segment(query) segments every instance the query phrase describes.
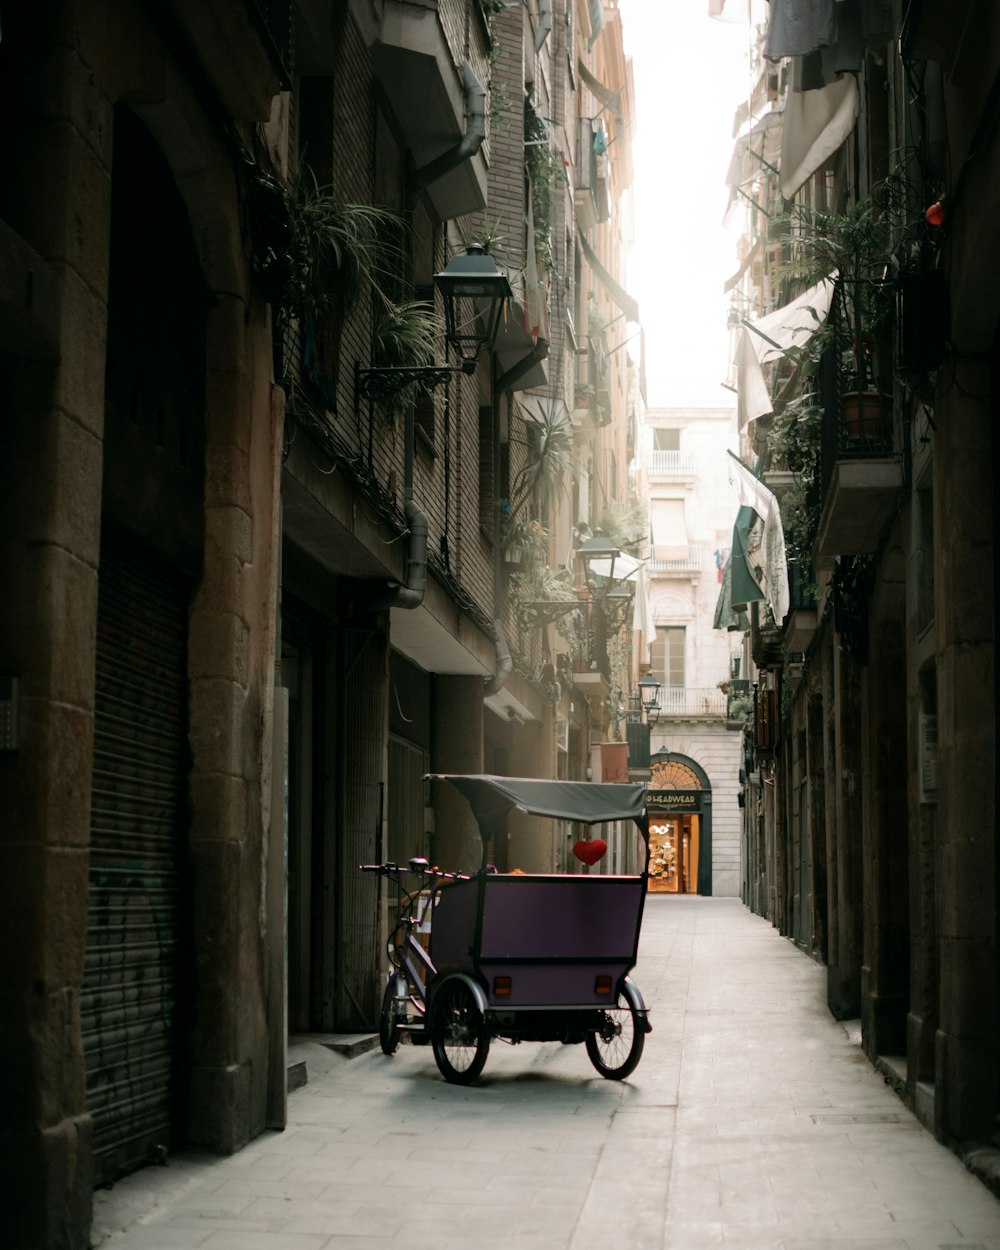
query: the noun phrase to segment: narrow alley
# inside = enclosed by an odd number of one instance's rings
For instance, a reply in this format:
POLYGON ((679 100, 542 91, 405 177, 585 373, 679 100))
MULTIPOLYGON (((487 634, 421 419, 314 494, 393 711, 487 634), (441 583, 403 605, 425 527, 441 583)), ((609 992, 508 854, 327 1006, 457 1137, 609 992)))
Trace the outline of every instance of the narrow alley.
POLYGON ((509 1247, 694 1250, 723 1245, 742 1250, 1000 1250, 1000 1201, 917 1121, 863 1056, 854 1029, 832 1020, 825 1003, 826 971, 735 899, 653 895, 648 901, 635 980, 650 1007, 653 1028, 637 1071, 623 1084, 600 1079, 580 1046, 493 1044, 480 1082, 468 1089, 445 1084, 428 1049, 404 1046, 390 1059, 377 1049, 348 1060, 313 1042, 305 1045, 309 1081, 290 1096, 288 1130, 266 1133, 230 1159, 180 1154, 95 1195, 93 1244, 105 1250, 350 1250, 509 1247))

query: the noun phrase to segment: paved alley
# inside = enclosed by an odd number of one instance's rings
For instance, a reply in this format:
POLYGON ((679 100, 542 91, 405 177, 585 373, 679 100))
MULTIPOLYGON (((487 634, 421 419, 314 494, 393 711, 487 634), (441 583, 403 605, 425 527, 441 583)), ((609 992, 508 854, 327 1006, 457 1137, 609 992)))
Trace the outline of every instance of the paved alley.
POLYGON ((290 1096, 288 1130, 266 1134, 228 1160, 182 1155, 96 1194, 94 1244, 105 1250, 377 1250, 438 1250, 544 1246, 548 1250, 700 1250, 721 1245, 743 1250, 1000 1250, 1000 1201, 916 1121, 824 1006, 825 971, 736 900, 654 896, 648 900, 638 966, 632 976, 650 1007, 653 1028, 637 1071, 623 1084, 600 1079, 581 1046, 493 1044, 480 1082, 465 1090, 442 1081, 429 1048, 404 1046, 390 1059, 377 1050, 347 1060, 314 1043, 306 1047, 309 1082, 290 1096))

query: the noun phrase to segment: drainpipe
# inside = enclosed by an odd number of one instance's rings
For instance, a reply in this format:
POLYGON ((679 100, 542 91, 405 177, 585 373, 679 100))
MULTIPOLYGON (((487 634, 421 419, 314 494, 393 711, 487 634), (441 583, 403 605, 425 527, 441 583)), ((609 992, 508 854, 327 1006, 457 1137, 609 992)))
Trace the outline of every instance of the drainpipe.
POLYGON ((413 461, 414 427, 412 404, 407 410, 404 428, 405 448, 404 481, 404 513, 409 529, 408 547, 405 562, 405 581, 371 605, 370 610, 378 611, 394 607, 411 610, 422 604, 427 584, 427 556, 428 522, 426 515, 413 499, 413 461))
MULTIPOLYGON (((494 695, 505 686, 513 669, 513 661, 506 641, 499 610, 494 620, 496 672, 484 682, 484 696, 494 695)), ((495 593, 501 604, 503 591, 503 575, 500 526, 500 509, 495 500, 493 526, 493 570, 495 593)), ((500 464, 500 423, 497 412, 498 398, 501 393, 496 376, 496 357, 491 357, 491 401, 494 413, 493 432, 493 461, 495 466, 500 464)))
POLYGON ((462 64, 462 81, 467 117, 466 131, 457 144, 414 173, 411 180, 411 190, 414 196, 476 154, 483 144, 486 134, 486 93, 469 63, 462 64))
POLYGON ((486 696, 495 694, 505 686, 513 669, 513 661, 504 634, 500 618, 495 618, 494 625, 496 636, 495 644, 496 666, 496 673, 485 682, 484 691, 486 696))
POLYGON ((536 54, 540 51, 552 28, 553 23, 552 12, 552 0, 540 0, 539 9, 539 24, 535 34, 534 47, 536 54))

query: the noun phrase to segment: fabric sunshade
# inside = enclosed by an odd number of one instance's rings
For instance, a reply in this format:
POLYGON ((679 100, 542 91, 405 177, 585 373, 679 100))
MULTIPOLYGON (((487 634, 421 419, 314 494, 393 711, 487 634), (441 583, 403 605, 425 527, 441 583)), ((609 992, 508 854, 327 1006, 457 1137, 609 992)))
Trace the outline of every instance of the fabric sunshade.
POLYGON ((639 309, 637 301, 620 286, 603 265, 583 234, 578 236, 588 263, 615 304, 625 313, 628 320, 635 323, 639 323, 639 309))
POLYGON ((592 559, 588 562, 590 571, 598 576, 606 578, 614 575, 614 581, 635 580, 637 573, 643 562, 635 557, 623 552, 614 559, 613 567, 611 559, 592 559))
POLYGON ((859 112, 859 94, 856 79, 849 73, 819 89, 788 92, 784 116, 780 168, 780 190, 785 199, 792 199, 795 193, 843 144, 852 131, 859 112))
POLYGON ((834 288, 834 279, 828 278, 810 288, 790 303, 759 319, 746 323, 737 348, 739 429, 744 429, 749 422, 773 411, 770 393, 763 374, 763 364, 776 360, 791 350, 804 347, 828 316, 834 288))
POLYGON ((726 216, 728 216, 736 200, 739 189, 751 182, 768 166, 777 169, 781 156, 783 109, 773 109, 755 122, 751 128, 736 140, 726 180, 730 188, 730 201, 726 216))
POLYGON ((613 91, 606 87, 586 66, 580 59, 578 65, 578 71, 582 80, 594 96, 600 101, 602 105, 613 110, 617 109, 622 89, 613 91))
POLYGON ((645 785, 636 783, 573 782, 485 775, 428 774, 427 780, 446 780, 462 793, 469 803, 484 839, 495 830, 504 828, 508 814, 513 809, 529 814, 582 823, 589 825, 616 820, 633 819, 645 830, 645 785))
MULTIPOLYGON (((768 603, 775 623, 781 625, 789 609, 789 593, 786 550, 779 504, 771 489, 733 453, 728 451, 731 483, 736 490, 741 505, 752 510, 764 525, 758 535, 755 525, 747 530, 745 547, 746 561, 751 577, 768 603)), ((735 607, 744 601, 738 597, 744 591, 734 583, 732 587, 732 602, 735 607)), ((734 575, 736 566, 736 546, 740 535, 734 525, 734 575)))
POLYGON ((650 501, 650 516, 652 553, 654 560, 685 560, 689 554, 689 544, 684 506, 684 501, 680 499, 655 499, 650 501))

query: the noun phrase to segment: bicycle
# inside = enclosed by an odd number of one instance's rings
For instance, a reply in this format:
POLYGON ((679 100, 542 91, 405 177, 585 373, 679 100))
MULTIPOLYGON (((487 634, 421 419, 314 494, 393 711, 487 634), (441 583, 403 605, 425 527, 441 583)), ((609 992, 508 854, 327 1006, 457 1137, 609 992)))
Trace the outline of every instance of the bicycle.
POLYGON ((427 1044, 430 1040, 426 1027, 427 991, 436 968, 419 935, 429 933, 430 919, 442 889, 449 881, 469 880, 467 875, 445 871, 429 864, 425 858, 413 857, 405 868, 392 863, 359 865, 362 871, 378 873, 396 886, 395 922, 386 945, 390 968, 380 1010, 379 1035, 381 1049, 385 1055, 395 1054, 404 1033, 409 1034, 414 1044, 427 1044), (417 876, 422 882, 415 891, 405 891, 406 879, 409 875, 417 876))

